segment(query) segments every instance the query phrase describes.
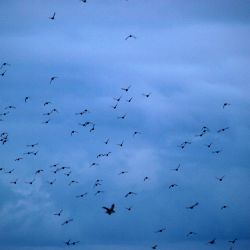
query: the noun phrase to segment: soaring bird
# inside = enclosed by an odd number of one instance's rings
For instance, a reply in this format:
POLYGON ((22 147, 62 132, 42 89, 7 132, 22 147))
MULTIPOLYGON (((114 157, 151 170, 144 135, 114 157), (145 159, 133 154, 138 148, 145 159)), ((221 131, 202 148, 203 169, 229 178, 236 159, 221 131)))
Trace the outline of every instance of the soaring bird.
POLYGON ((58 213, 54 213, 55 216, 61 216, 62 212, 63 212, 62 208, 58 213))
POLYGON ((156 231, 154 232, 156 233, 161 233, 165 231, 166 231, 166 227, 160 229, 156 231))
POLYGON ((105 209, 107 214, 110 215, 114 213, 115 213, 114 207, 115 209, 115 204, 112 204, 110 208, 102 206, 104 207, 101 208, 105 209))
POLYGON ((68 224, 73 221, 73 219, 69 219, 65 221, 61 224, 62 226, 68 224))
POLYGON ((53 81, 59 77, 56 76, 52 76, 50 79, 50 83, 51 85, 53 81))
POLYGON ((129 191, 131 192, 129 192, 125 195, 125 199, 126 198, 131 195, 138 195, 136 193, 129 191))
POLYGON ((129 35, 124 39, 127 40, 131 38, 137 39, 135 38, 137 37, 131 34, 129 35))
POLYGON ((10 64, 5 62, 1 64, 3 65, 0 66, 0 70, 1 69, 6 66, 10 66, 10 64))
POLYGON ((49 19, 54 20, 55 18, 56 13, 55 11, 51 17, 49 17, 49 19))
POLYGON ((200 204, 198 203, 200 202, 196 202, 196 203, 188 207, 185 208, 189 209, 193 209, 200 204))
POLYGON ((121 88, 121 90, 124 90, 122 91, 128 92, 131 87, 131 85, 129 85, 129 86, 125 88, 121 88))
POLYGON ((174 188, 172 187, 177 187, 179 185, 175 184, 171 184, 169 187, 169 189, 174 188))
POLYGON ((230 103, 226 102, 225 102, 222 107, 224 109, 226 107, 232 105, 230 103))
POLYGON ((216 240, 217 239, 213 239, 207 242, 207 243, 212 245, 215 244, 216 240))
POLYGON ((197 233, 191 231, 185 236, 188 237, 192 235, 197 235, 197 233))

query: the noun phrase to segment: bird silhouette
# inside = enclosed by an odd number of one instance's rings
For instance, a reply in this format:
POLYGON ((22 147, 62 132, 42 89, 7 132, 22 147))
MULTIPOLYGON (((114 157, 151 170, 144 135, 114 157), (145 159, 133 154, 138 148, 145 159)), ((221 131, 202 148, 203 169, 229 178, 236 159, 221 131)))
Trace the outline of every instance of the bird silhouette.
POLYGON ((165 231, 166 231, 166 227, 160 229, 156 231, 154 232, 156 233, 161 233, 165 231))
POLYGON ((49 17, 49 19, 54 20, 56 15, 56 13, 55 11, 51 17, 49 17))
POLYGON ((199 202, 196 202, 196 203, 188 207, 185 208, 189 209, 193 209, 199 205, 199 202))
POLYGON ((60 225, 63 225, 61 226, 66 225, 73 221, 72 217, 71 219, 66 220, 60 225))
POLYGON ((129 196, 134 195, 138 195, 136 193, 129 191, 131 192, 129 192, 123 197, 127 198, 129 196))
POLYGON ((102 206, 104 207, 101 208, 105 209, 107 214, 110 215, 114 213, 115 213, 114 207, 115 209, 115 204, 112 204, 110 208, 102 206))
POLYGON ((121 90, 124 90, 122 91, 128 92, 131 87, 131 85, 129 85, 129 86, 125 88, 121 88, 121 90))
POLYGON ((58 213, 54 213, 55 216, 61 216, 62 212, 63 212, 62 208, 58 213))
POLYGON ((124 39, 127 40, 131 38, 136 39, 137 37, 131 34, 129 35, 124 39))

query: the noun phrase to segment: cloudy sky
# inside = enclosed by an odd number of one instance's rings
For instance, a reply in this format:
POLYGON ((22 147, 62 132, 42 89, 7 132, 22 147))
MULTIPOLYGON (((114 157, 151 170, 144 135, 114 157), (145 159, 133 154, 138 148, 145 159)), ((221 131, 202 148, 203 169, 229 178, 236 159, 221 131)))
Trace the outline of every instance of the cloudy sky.
POLYGON ((238 238, 233 249, 250 250, 250 195, 249 191, 250 111, 250 46, 250 0, 193 1, 177 0, 87 0, 86 4, 78 0, 0 0, 0 64, 6 62, 12 65, 2 67, 0 73, 6 72, 4 76, 0 76, 0 113, 11 112, 0 117, 0 133, 8 132, 8 142, 0 147, 0 185, 0 250, 57 250, 66 248, 64 241, 81 241, 78 245, 69 248, 92 250, 136 250, 149 249, 157 243, 158 249, 181 250, 230 249, 231 245, 228 241, 238 238), (61 170, 54 174, 50 166, 56 163, 71 168, 71 176, 64 175, 70 170, 61 170), (109 216, 102 207, 115 203, 116 213, 109 216), (82 127, 78 125, 87 121, 95 122, 95 131, 89 132, 92 126, 82 127), (210 129, 203 137, 198 136, 204 125, 210 129), (182 150, 178 145, 185 141, 193 142, 182 150), (91 111, 81 117, 74 114, 86 109, 91 111), (110 156, 96 159, 97 154, 110 152, 110 156), (60 111, 49 116, 43 115, 55 108, 60 111), (115 99, 121 96, 121 100, 115 110, 111 106, 116 104, 115 99), (39 151, 36 156, 22 154, 29 151, 39 151), (102 185, 94 188, 96 179, 102 179, 102 185), (128 191, 136 192, 136 196, 124 197, 128 191), (61 226, 69 218, 75 219, 69 225, 61 226), (87 196, 80 200, 75 196, 86 192, 87 196), (193 211, 185 208, 199 202, 193 211), (33 150, 25 145, 39 143, 33 150), (224 133, 217 133, 218 129, 229 127, 224 133), (162 233, 154 233, 165 226, 167 230, 162 233), (132 85, 127 93, 120 89, 132 85), (198 234, 185 237, 190 230, 198 234), (50 85, 51 76, 59 77, 50 85), (54 214, 63 209, 61 218, 54 214), (39 168, 45 170, 40 174, 34 174, 39 168), (206 243, 214 239, 216 243, 212 246, 206 243), (47 183, 55 178, 56 182, 52 186, 47 183), (116 118, 127 113, 125 120, 116 118), (100 165, 89 168, 93 161, 100 165), (215 178, 225 176, 221 183, 215 178), (6 110, 11 104, 17 109, 6 110), (179 186, 169 189, 170 185, 175 183, 179 186), (223 109, 224 102, 232 104, 223 109), (124 140, 123 148, 116 146, 124 140), (56 12, 55 20, 48 19, 56 12), (141 131, 139 135, 133 136, 134 131, 141 131), (137 37, 125 40, 131 34, 137 37), (76 130, 78 134, 70 135, 72 130, 76 130), (74 179, 78 184, 68 185, 74 179), (123 175, 117 175, 122 171, 129 171, 123 175), (25 183, 36 179, 32 185, 25 183), (97 190, 105 191, 95 196, 97 190), (152 93, 147 99, 143 94, 152 93), (217 150, 223 150, 218 154, 212 154, 217 150), (23 157, 22 161, 14 161, 19 157, 23 157), (17 179, 17 185, 9 183, 17 179), (52 104, 43 106, 47 100, 52 104), (220 210, 224 204, 229 208, 220 210), (103 143, 109 137, 108 145, 103 143), (179 171, 172 171, 180 165, 179 171), (11 174, 5 173, 14 168, 11 174), (125 210, 131 206, 133 211, 125 210), (25 103, 26 96, 31 98, 25 103), (48 124, 41 123, 50 119, 48 124), (143 181, 147 175, 149 180, 143 181), (211 148, 206 147, 211 142, 211 148))

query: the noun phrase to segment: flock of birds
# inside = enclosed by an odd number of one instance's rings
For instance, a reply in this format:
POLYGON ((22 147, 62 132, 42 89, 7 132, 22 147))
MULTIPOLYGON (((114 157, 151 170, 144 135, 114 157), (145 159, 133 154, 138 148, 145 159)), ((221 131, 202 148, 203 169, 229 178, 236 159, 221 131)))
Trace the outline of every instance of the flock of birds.
MULTIPOLYGON (((12 160, 16 162, 25 160, 25 157, 36 156, 39 154, 39 141, 31 144, 27 144, 23 153, 12 160)), ((54 174, 61 172, 67 177, 70 177, 72 173, 71 167, 61 166, 61 163, 55 163, 48 167, 49 171, 54 174)), ((4 123, 13 110, 19 109, 13 105, 5 106, 4 109, 0 114, 0 122, 4 123)), ((59 113, 57 109, 53 107, 49 111, 42 114, 44 118, 41 122, 41 124, 48 125, 51 121, 54 114, 59 113)), ((102 206, 102 210, 109 216, 119 212, 115 203, 102 206)), ((79 122, 78 125, 87 129, 90 133, 94 133, 96 126, 95 121, 86 121, 82 122, 79 122)), ((24 184, 33 185, 36 181, 37 176, 48 170, 42 169, 37 169, 34 173, 34 175, 31 179, 23 181, 24 184)), ((9 67, 11 67, 11 63, 3 62, 0 67, 0 76, 5 78, 9 67)), ((9 135, 8 131, 2 131, 0 134, 0 142, 3 146, 9 142, 9 135)), ((199 132, 194 136, 199 137, 203 137, 211 131, 207 126, 203 126, 199 132)), ((214 148, 211 151, 212 154, 218 154, 222 152, 222 149, 217 149, 211 141, 209 144, 204 144, 208 148, 214 148)), ((112 99, 116 102, 110 107, 116 111, 123 96, 123 95, 121 95, 112 99)), ((81 240, 74 240, 70 239, 63 242, 67 246, 75 246, 79 244, 81 240)), ((83 109, 83 110, 75 112, 75 116, 85 117, 91 111, 87 109, 83 109)), ((0 166, 0 171, 7 175, 13 175, 15 168, 7 169, 0 166)), ((193 142, 191 141, 184 141, 176 146, 183 150, 193 142)), ((99 153, 95 158, 99 160, 103 157, 108 157, 112 154, 111 150, 104 153, 99 153)), ((194 210, 200 205, 198 201, 185 207, 185 209, 194 210)), ((74 218, 66 218, 61 224, 61 226, 65 226, 74 221, 74 218)), ((50 85, 55 83, 60 78, 57 76, 51 76, 48 82, 50 85)), ((97 188, 101 186, 104 181, 101 179, 97 179, 94 183, 94 187, 97 188)), ((13 185, 17 185, 21 182, 19 178, 14 178, 9 183, 13 185)), ((128 94, 132 86, 131 85, 121 88, 121 91, 128 94)), ((126 198, 130 196, 136 196, 137 192, 129 191, 123 196, 126 198)), ((55 185, 57 179, 53 177, 46 183, 49 185, 55 185)), ((151 92, 147 93, 141 93, 142 98, 150 99, 151 95, 151 92)), ((224 127, 217 130, 217 133, 223 133, 230 129, 229 127, 224 127)), ((236 243, 238 238, 227 241, 231 244, 230 248, 231 250, 236 243)), ((64 210, 60 209, 59 211, 51 215, 53 216, 61 217, 64 210)), ((168 227, 163 227, 153 232, 156 233, 162 233, 166 231, 168 227)), ((127 112, 118 116, 117 119, 121 120, 125 120, 127 116, 127 112)), ((189 231, 191 232, 187 232, 186 237, 191 237, 197 235, 197 232, 189 231)), ((216 237, 207 241, 207 244, 212 245, 216 244, 216 237)), ((126 41, 130 39, 137 39, 137 37, 131 34, 130 34, 124 38, 126 41)), ((23 101, 27 104, 33 99, 29 96, 25 96, 23 101)), ((89 194, 86 192, 74 196, 77 198, 83 198, 89 194)), ((70 136, 74 136, 80 133, 76 130, 72 129, 69 134, 70 136)), ((68 182, 69 186, 80 183, 76 180, 72 179, 68 182)), ((133 137, 139 136, 143 132, 135 130, 132 134, 133 137)), ((45 101, 43 104, 44 107, 48 106, 48 107, 52 106, 52 101, 45 101)), ((224 102, 221 108, 223 109, 228 108, 231 104, 227 102, 224 102)), ((56 11, 48 18, 52 21, 55 21, 56 17, 56 11)), ((96 161, 90 163, 89 167, 95 167, 100 164, 96 161)), ((173 189, 179 186, 177 185, 179 184, 173 183, 169 185, 169 189, 173 189)), ((180 172, 181 165, 179 164, 176 168, 170 169, 173 171, 180 172)), ((103 143, 107 146, 110 142, 111 138, 106 138, 103 143)), ((225 175, 217 177, 218 182, 223 182, 225 175)), ((124 146, 124 140, 116 144, 119 148, 124 146)), ((98 195, 104 192, 103 190, 97 189, 94 195, 98 195)), ((128 104, 133 101, 133 97, 129 97, 125 100, 128 104)), ((223 204, 220 209, 223 210, 228 208, 228 204, 223 204)), ((123 175, 129 172, 123 169, 118 175, 123 175)), ((145 182, 150 180, 149 175, 142 178, 145 182)), ((159 245, 155 244, 150 247, 153 249, 157 249, 159 245)), ((125 208, 129 211, 133 211, 133 206, 127 207, 125 208)), ((81 0, 82 3, 86 3, 88 0, 81 0)))

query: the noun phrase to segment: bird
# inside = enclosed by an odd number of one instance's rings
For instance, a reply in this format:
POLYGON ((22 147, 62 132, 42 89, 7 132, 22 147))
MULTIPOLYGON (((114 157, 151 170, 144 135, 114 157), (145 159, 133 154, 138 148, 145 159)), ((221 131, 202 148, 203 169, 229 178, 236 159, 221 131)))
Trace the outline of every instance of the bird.
POLYGON ((43 105, 45 106, 53 103, 49 102, 51 101, 46 101, 46 103, 45 101, 43 105))
POLYGON ((130 103, 132 101, 133 97, 130 98, 126 100, 126 101, 130 103))
POLYGON ((220 133, 225 131, 229 129, 229 127, 225 127, 225 128, 220 129, 216 132, 219 133, 220 133))
POLYGON ((198 203, 200 202, 196 202, 196 203, 188 207, 185 208, 189 209, 193 209, 200 204, 198 203))
POLYGON ((62 208, 58 213, 54 213, 55 216, 61 216, 62 212, 63 212, 62 208))
POLYGON ((213 239, 207 242, 207 243, 212 245, 215 244, 216 240, 217 239, 213 239))
POLYGON ((126 198, 131 195, 137 195, 137 193, 131 192, 131 191, 127 193, 124 197, 126 198))
POLYGON ((232 105, 230 103, 226 102, 225 102, 222 107, 224 109, 226 107, 232 105))
POLYGON ((9 109, 16 109, 16 107, 11 105, 8 106, 4 108, 6 109, 4 110, 9 109))
POLYGON ((227 241, 230 243, 235 244, 238 239, 236 238, 232 240, 227 241))
POLYGON ((96 191, 95 196, 99 194, 105 192, 101 190, 97 190, 99 191, 96 191))
POLYGON ((53 185, 55 183, 56 179, 51 180, 53 181, 48 181, 48 184, 53 185))
POLYGON ((81 242, 79 241, 75 241, 71 243, 70 244, 74 246, 75 245, 81 242))
POLYGON ((38 169, 35 173, 35 175, 40 174, 41 172, 45 172, 44 171, 43 169, 38 169))
POLYGON ((151 92, 146 94, 145 93, 141 94, 147 98, 149 98, 151 96, 151 92))
POLYGON ((11 170, 4 172, 7 174, 12 174, 12 172, 16 169, 11 169, 11 170))
POLYGON ((115 209, 115 204, 112 204, 110 208, 102 206, 104 207, 101 208, 105 209, 107 214, 110 215, 114 213, 115 213, 114 207, 115 209))
POLYGON ((16 185, 18 180, 19 179, 14 180, 16 181, 12 181, 9 183, 14 184, 16 185))
POLYGON ((25 103, 30 99, 29 95, 28 97, 27 95, 25 98, 25 103))
POLYGON ((134 131, 133 136, 137 136, 135 135, 140 134, 142 133, 138 131, 134 131))
POLYGON ((48 124, 50 121, 50 119, 47 120, 41 123, 44 124, 48 124))
POLYGON ((0 70, 1 69, 6 66, 12 66, 8 63, 5 62, 1 64, 3 65, 0 66, 0 70))
POLYGON ((211 152, 214 154, 218 154, 222 152, 222 150, 216 150, 211 152))
POLYGON ((110 139, 109 138, 105 140, 107 141, 103 142, 107 145, 109 143, 110 139))
POLYGON ((121 90, 124 90, 122 91, 128 92, 131 87, 131 85, 129 85, 129 86, 125 88, 121 88, 121 90))
POLYGON ((148 176, 145 176, 143 180, 144 180, 144 182, 150 179, 149 178, 148 176))
POLYGON ((129 208, 125 208, 126 210, 131 211, 132 209, 132 207, 127 207, 129 208))
POLYGON ((73 130, 72 130, 70 134, 72 136, 77 133, 79 133, 77 131, 73 130))
POLYGON ((128 173, 128 171, 122 171, 117 175, 122 175, 128 173))
POLYGON ((49 19, 54 20, 56 15, 56 13, 55 11, 51 17, 49 17, 49 19))
POLYGON ((224 209, 227 208, 229 207, 227 205, 223 205, 221 208, 222 211, 224 209))
POLYGON ((216 177, 216 179, 220 182, 222 182, 225 176, 221 176, 223 177, 216 177))
POLYGON ((129 35, 124 39, 127 40, 129 39, 132 38, 136 39, 137 37, 131 34, 129 35))
POLYGON ((211 148, 211 147, 213 143, 208 143, 210 144, 205 144, 206 147, 211 148))
POLYGON ((124 141, 124 139, 122 142, 117 144, 117 146, 123 147, 124 141))
POLYGON ((118 101, 114 106, 110 106, 114 109, 116 109, 118 105, 118 101))
POLYGON ((82 198, 88 194, 86 191, 85 193, 78 195, 76 195, 76 198, 82 198))
POLYGON ((71 242, 70 244, 71 240, 69 238, 69 240, 65 242, 64 241, 65 245, 70 246, 71 242))
POLYGON ((65 221, 61 224, 62 226, 68 224, 73 221, 73 219, 69 219, 65 221))
POLYGON ((125 119, 127 115, 128 114, 125 114, 121 116, 116 117, 119 119, 125 119))
POLYGON ((156 231, 154 232, 156 233, 161 233, 165 231, 166 231, 166 227, 160 229, 156 231))
POLYGON ((180 168, 181 165, 180 164, 175 168, 170 170, 172 170, 178 172, 180 168))
POLYGON ((197 233, 191 231, 185 236, 188 237, 191 235, 197 235, 197 233))
POLYGON ((72 180, 71 181, 68 185, 70 186, 75 183, 76 185, 78 182, 79 181, 72 180))
POLYGON ((40 144, 36 143, 34 144, 29 144, 25 146, 27 147, 34 147, 40 144))
POLYGON ((35 182, 35 179, 32 180, 27 182, 24 183, 31 185, 35 182))
POLYGON ((170 189, 179 185, 175 184, 172 184, 169 186, 169 190, 170 189))
POLYGON ((117 98, 112 98, 118 102, 121 100, 122 96, 121 96, 117 98))
POLYGON ((7 70, 6 70, 1 73, 0 74, 2 77, 6 74, 7 70))
POLYGON ((158 245, 154 245, 150 248, 154 249, 158 249, 157 248, 158 245))

